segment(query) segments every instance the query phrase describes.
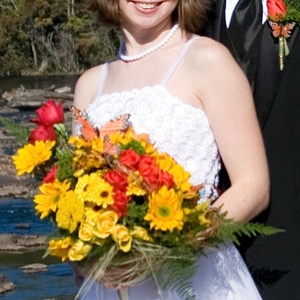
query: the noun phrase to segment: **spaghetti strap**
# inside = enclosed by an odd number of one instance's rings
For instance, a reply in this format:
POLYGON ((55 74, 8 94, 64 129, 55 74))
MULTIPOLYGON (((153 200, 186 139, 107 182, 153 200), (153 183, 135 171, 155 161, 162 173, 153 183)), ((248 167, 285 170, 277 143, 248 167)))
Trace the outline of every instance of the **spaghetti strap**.
POLYGON ((107 74, 107 63, 104 63, 102 67, 102 68, 99 80, 99 85, 97 91, 97 96, 101 96, 104 84, 105 79, 107 74))
POLYGON ((173 63, 163 79, 161 83, 161 85, 166 86, 166 85, 172 76, 176 69, 179 64, 184 56, 189 47, 195 39, 200 38, 197 36, 194 37, 188 40, 185 44, 183 48, 179 54, 176 59, 173 63))

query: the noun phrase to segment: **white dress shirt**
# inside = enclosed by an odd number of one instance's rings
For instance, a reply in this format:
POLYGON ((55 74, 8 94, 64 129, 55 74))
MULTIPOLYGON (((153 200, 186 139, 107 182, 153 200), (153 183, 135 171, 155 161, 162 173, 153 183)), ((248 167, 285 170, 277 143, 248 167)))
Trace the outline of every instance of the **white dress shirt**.
MULTIPOLYGON (((236 6, 239 1, 240 0, 226 0, 226 4, 225 15, 227 28, 229 27, 232 15, 234 10, 236 6)), ((267 0, 262 0, 263 12, 262 20, 262 24, 266 21, 268 17, 267 0)))

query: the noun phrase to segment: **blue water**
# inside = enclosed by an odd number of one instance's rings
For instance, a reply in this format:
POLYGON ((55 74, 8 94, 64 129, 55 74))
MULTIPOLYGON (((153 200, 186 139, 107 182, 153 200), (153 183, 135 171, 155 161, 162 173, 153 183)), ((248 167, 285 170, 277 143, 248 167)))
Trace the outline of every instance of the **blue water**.
POLYGON ((51 223, 43 220, 40 220, 38 215, 35 214, 34 205, 32 200, 16 199, 2 199, 0 202, 0 233, 7 233, 28 234, 32 234, 45 235, 50 233, 54 228, 51 223), (19 227, 18 225, 22 225, 23 224, 27 224, 28 228, 19 227))
MULTIPOLYGON (((69 300, 73 299, 78 289, 75 285, 71 267, 66 263, 62 263, 55 258, 48 257, 45 259, 42 258, 44 251, 36 251, 38 252, 20 254, 16 253, 0 253, 0 272, 12 281, 16 287, 14 291, 3 294, 0 294, 0 300, 31 300, 52 299, 69 300), (41 263, 47 265, 47 271, 43 272, 27 274, 22 272, 20 267, 32 263, 41 263)), ((34 210, 33 203, 31 200, 16 199, 0 199, 0 233, 36 234, 41 235, 49 234, 53 229, 52 225, 48 222, 39 219, 34 210), (26 224, 28 228, 18 228, 21 223, 26 224)))

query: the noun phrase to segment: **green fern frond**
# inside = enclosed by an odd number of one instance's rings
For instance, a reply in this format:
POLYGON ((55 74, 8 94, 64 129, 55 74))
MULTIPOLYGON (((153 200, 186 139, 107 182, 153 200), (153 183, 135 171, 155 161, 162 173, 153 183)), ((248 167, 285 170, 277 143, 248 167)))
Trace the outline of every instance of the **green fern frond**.
POLYGON ((23 145, 27 143, 27 139, 30 131, 28 130, 30 129, 25 128, 11 120, 5 117, 0 115, 0 122, 3 124, 4 128, 8 130, 17 140, 19 142, 23 145))
POLYGON ((219 228, 219 235, 226 239, 231 240, 236 243, 239 244, 238 237, 244 235, 249 237, 252 236, 256 236, 260 235, 263 236, 267 236, 275 234, 282 232, 284 232, 284 230, 278 229, 274 227, 265 225, 260 223, 242 222, 238 222, 230 220, 227 220, 224 225, 219 228))
POLYGON ((165 284, 163 288, 165 289, 174 290, 179 295, 180 299, 189 300, 195 300, 196 296, 193 290, 192 284, 190 280, 194 275, 196 271, 197 267, 196 260, 197 260, 197 256, 180 253, 176 254, 176 252, 173 257, 170 258, 165 269, 167 268, 169 276, 166 280, 165 284))

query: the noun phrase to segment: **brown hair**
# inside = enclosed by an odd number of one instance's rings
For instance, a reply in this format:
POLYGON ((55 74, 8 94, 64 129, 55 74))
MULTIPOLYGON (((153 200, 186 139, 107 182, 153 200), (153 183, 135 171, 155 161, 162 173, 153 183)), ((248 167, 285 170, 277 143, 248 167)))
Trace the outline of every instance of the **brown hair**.
MULTIPOLYGON (((201 28, 206 20, 208 6, 212 0, 178 0, 178 4, 177 8, 173 13, 172 17, 174 23, 179 22, 180 27, 190 32, 195 33, 201 28)), ((119 26, 122 19, 121 13, 119 9, 119 0, 87 0, 88 9, 96 12, 99 19, 102 23, 112 26, 119 26)))

